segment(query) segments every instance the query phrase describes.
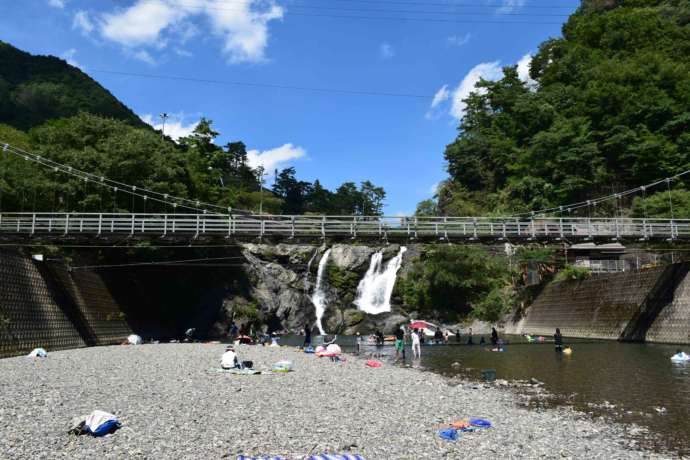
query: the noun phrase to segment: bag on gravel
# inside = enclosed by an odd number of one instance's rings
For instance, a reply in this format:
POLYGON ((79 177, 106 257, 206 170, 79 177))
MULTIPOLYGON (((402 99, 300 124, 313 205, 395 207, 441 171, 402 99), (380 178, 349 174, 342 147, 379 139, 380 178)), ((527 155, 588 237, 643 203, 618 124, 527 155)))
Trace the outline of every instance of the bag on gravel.
POLYGON ((43 358, 47 357, 47 353, 48 354, 46 350, 42 348, 36 348, 32 350, 28 356, 31 357, 38 357, 43 358))
POLYGON ((293 366, 292 362, 288 361, 279 361, 273 365, 271 370, 274 372, 289 372, 293 370, 293 366))
POLYGON ((113 414, 98 410, 94 410, 90 415, 78 417, 72 420, 71 429, 67 432, 70 434, 82 435, 83 434, 91 434, 92 436, 99 437, 112 433, 122 426, 113 414))
POLYGON ((453 428, 449 428, 449 429, 442 430, 438 432, 439 436, 443 439, 454 441, 458 439, 458 434, 457 430, 453 428))
POLYGON ((255 457, 250 456, 239 455, 236 460, 287 460, 282 457, 278 456, 255 457))
POLYGON ((319 455, 314 455, 310 456, 305 460, 365 460, 363 456, 358 455, 346 454, 342 455, 330 454, 323 454, 319 455))

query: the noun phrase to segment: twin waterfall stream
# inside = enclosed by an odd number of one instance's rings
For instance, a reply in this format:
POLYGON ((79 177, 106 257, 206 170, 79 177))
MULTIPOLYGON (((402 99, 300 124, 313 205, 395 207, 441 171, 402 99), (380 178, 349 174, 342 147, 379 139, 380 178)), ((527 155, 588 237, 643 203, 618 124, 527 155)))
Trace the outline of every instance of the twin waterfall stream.
MULTIPOLYGON (((364 313, 375 315, 391 311, 390 300, 397 277, 397 273, 401 266, 403 255, 408 248, 401 246, 397 255, 386 263, 384 268, 382 251, 378 251, 372 255, 369 267, 357 288, 357 294, 354 303, 364 313)), ((322 322, 323 315, 327 306, 325 283, 326 269, 331 249, 327 249, 319 262, 315 289, 312 295, 311 300, 315 308, 317 326, 321 335, 325 334, 322 322)))

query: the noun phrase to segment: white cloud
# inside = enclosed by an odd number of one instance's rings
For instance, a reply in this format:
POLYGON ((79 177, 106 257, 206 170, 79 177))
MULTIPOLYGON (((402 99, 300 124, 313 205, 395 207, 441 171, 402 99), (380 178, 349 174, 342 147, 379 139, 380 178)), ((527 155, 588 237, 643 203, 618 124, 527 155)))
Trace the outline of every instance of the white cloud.
POLYGON ((433 194, 434 196, 438 191, 438 189, 441 184, 441 181, 435 183, 429 188, 429 192, 433 194))
POLYGON ((537 82, 531 78, 529 74, 530 66, 532 59, 531 52, 525 55, 518 61, 517 66, 518 77, 524 82, 526 83, 528 87, 533 88, 537 87, 537 82))
POLYGON ((447 37, 446 41, 448 45, 453 46, 459 47, 469 42, 471 35, 470 33, 467 33, 463 36, 459 36, 455 35, 447 37))
POLYGON ((86 11, 80 10, 74 16, 72 28, 81 31, 84 35, 91 33, 94 29, 94 25, 90 18, 89 14, 86 11))
POLYGON ((434 96, 431 104, 431 108, 435 108, 440 104, 445 101, 450 97, 450 93, 448 89, 448 85, 446 84, 437 91, 434 96))
MULTIPOLYGON (((184 124, 184 114, 175 114, 170 116, 165 124, 164 133, 166 135, 177 141, 179 138, 187 136, 193 132, 197 125, 198 121, 193 122, 189 124, 184 124)), ((152 126, 157 130, 163 129, 162 120, 157 116, 154 120, 154 116, 150 114, 146 114, 140 117, 146 123, 152 126)))
POLYGON ((248 162, 251 167, 255 168, 259 166, 263 166, 265 171, 270 172, 277 168, 281 165, 292 160, 301 158, 305 156, 306 152, 303 148, 294 146, 290 143, 285 144, 276 148, 260 152, 257 150, 249 150, 247 153, 248 162))
POLYGON ((162 0, 139 0, 135 4, 123 11, 116 13, 107 13, 102 16, 101 33, 103 37, 110 40, 129 47, 145 45, 150 45, 159 40, 160 33, 165 29, 184 17, 183 10, 174 8, 162 0))
POLYGON ((395 51, 393 47, 389 43, 385 42, 380 45, 379 50, 379 51, 381 58, 385 59, 389 59, 395 56, 395 51))
POLYGON ((48 4, 53 7, 62 9, 63 7, 64 9, 67 0, 48 0, 48 4))
POLYGON ((451 115, 460 121, 464 117, 466 106, 465 99, 473 92, 479 91, 474 87, 482 78, 486 80, 496 80, 501 78, 502 72, 499 61, 491 62, 478 64, 469 71, 458 86, 452 91, 452 103, 450 111, 451 115))
POLYGON ((503 0, 501 7, 497 9, 497 12, 502 13, 507 13, 512 12, 524 6, 527 0, 503 0))
POLYGON ((74 57, 77 51, 73 48, 70 49, 65 51, 60 57, 66 61, 69 64, 75 67, 77 67, 83 69, 83 68, 80 63, 78 63, 76 59, 74 57))
POLYGON ((255 62, 263 60, 268 41, 268 23, 273 20, 281 19, 285 13, 283 8, 268 0, 268 6, 258 10, 254 7, 263 4, 258 0, 241 0, 234 3, 232 9, 227 8, 226 0, 209 0, 210 5, 207 13, 210 17, 215 34, 225 39, 224 50, 229 57, 231 62, 255 62))
POLYGON ((155 65, 156 61, 150 53, 145 50, 141 49, 140 50, 132 51, 127 50, 125 54, 137 60, 141 61, 150 65, 155 65))
POLYGON ((435 110, 438 106, 442 104, 450 98, 450 92, 447 84, 441 87, 435 94, 431 103, 430 109, 427 112, 425 116, 428 119, 434 119, 441 115, 440 114, 439 110, 435 110))
POLYGON ((230 5, 223 0, 189 0, 184 3, 178 3, 173 0, 138 0, 130 7, 101 15, 100 32, 104 38, 129 48, 139 48, 148 47, 156 49, 165 48, 169 40, 182 44, 198 34, 198 28, 190 22, 196 17, 202 16, 210 20, 212 33, 223 41, 223 51, 231 62, 255 62, 263 60, 269 37, 268 26, 270 21, 282 18, 284 14, 283 8, 275 4, 273 0, 237 0, 230 5))

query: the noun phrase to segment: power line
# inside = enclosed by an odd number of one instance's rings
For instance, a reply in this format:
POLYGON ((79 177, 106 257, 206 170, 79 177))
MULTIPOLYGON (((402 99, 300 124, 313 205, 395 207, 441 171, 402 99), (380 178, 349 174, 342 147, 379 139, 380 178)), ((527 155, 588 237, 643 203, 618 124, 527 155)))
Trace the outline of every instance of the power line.
MULTIPOLYGON (((556 212, 571 211, 586 207, 596 206, 601 203, 615 199, 620 199, 626 196, 641 192, 645 193, 648 189, 666 182, 668 186, 670 198, 670 182, 685 175, 690 174, 690 170, 686 170, 673 176, 658 180, 649 184, 637 187, 620 192, 614 193, 593 199, 578 202, 539 210, 516 214, 509 217, 518 217, 532 215, 542 215, 547 213, 556 212)), ((670 202, 671 208, 673 203, 670 202)))
POLYGON ((245 260, 245 258, 241 256, 230 256, 226 257, 204 258, 189 259, 170 260, 146 262, 142 262, 119 264, 97 265, 87 265, 71 267, 73 269, 95 269, 102 268, 125 267, 149 265, 149 266, 162 264, 171 265, 181 263, 201 262, 223 260, 233 260, 240 259, 245 260))
POLYGON ((223 85, 230 86, 241 86, 304 91, 356 95, 408 98, 430 100, 434 95, 426 95, 410 93, 397 93, 362 90, 354 90, 334 88, 298 86, 266 83, 261 83, 242 81, 220 80, 171 75, 151 74, 117 71, 102 69, 93 69, 92 72, 141 78, 170 80, 223 85))
MULTIPOLYGON (((376 13, 409 14, 437 14, 467 16, 514 16, 557 17, 570 16, 567 14, 553 14, 517 13, 496 11, 490 12, 481 12, 477 13, 471 12, 435 11, 421 10, 417 9, 411 10, 399 10, 384 8, 357 8, 335 7, 291 4, 287 8, 286 15, 295 14, 292 8, 301 8, 315 10, 333 11, 346 13, 353 12, 376 13)), ((209 6, 200 6, 177 1, 168 3, 170 4, 192 9, 226 11, 246 11, 245 9, 239 8, 225 8, 209 6)), ((231 0, 226 0, 222 3, 244 4, 244 2, 239 2, 231 0)), ((445 6, 452 8, 452 5, 445 6)))
MULTIPOLYGON (((176 196, 147 189, 143 187, 124 183, 103 176, 95 175, 26 151, 22 150, 0 140, 0 144, 3 144, 2 152, 8 152, 18 156, 28 161, 32 161, 54 171, 74 176, 86 182, 91 182, 112 190, 116 193, 121 192, 127 193, 133 197, 139 197, 146 201, 150 199, 155 202, 173 206, 176 209, 178 205, 182 208, 205 213, 208 211, 205 207, 221 210, 223 214, 232 212, 232 208, 176 196), (183 204, 192 202, 194 206, 183 204)), ((251 214, 253 212, 239 209, 234 210, 251 214)))
MULTIPOLYGON (((506 6, 499 3, 454 3, 426 2, 383 0, 333 0, 337 2, 356 3, 373 4, 377 5, 384 4, 400 5, 419 6, 436 6, 452 8, 468 8, 472 7, 483 8, 502 8, 506 6)), ((574 4, 572 5, 557 6, 547 5, 537 5, 524 3, 519 9, 575 9, 579 6, 574 4)))
MULTIPOLYGON (((417 22, 423 22, 469 24, 517 24, 540 25, 561 25, 564 21, 558 22, 534 21, 512 21, 490 20, 474 20, 431 18, 419 18, 392 16, 375 16, 340 14, 328 14, 297 12, 288 11, 285 13, 292 16, 319 17, 341 19, 352 19, 375 20, 417 22)), ((206 6, 193 5, 176 2, 168 2, 169 5, 192 9, 203 10, 231 11, 246 12, 246 9, 236 8, 225 8, 206 6)), ((488 14, 479 12, 478 16, 500 16, 509 14, 494 13, 488 14)), ((302 7, 305 8, 319 8, 317 7, 302 7)), ((395 11, 388 11, 394 14, 395 11)))

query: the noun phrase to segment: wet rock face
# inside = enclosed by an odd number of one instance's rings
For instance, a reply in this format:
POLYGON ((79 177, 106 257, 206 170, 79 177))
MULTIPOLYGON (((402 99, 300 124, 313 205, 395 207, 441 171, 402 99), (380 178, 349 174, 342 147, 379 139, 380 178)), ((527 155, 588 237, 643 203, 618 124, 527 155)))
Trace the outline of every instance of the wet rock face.
POLYGON ((344 270, 361 271, 366 271, 367 268, 372 255, 375 251, 374 248, 366 246, 356 246, 340 244, 336 244, 332 248, 330 255, 332 263, 336 265, 339 268, 344 270))
MULTIPOLYGON (((299 332, 308 324, 314 325, 316 319, 314 306, 311 300, 316 281, 316 269, 327 247, 320 246, 280 244, 276 245, 246 243, 242 247, 242 253, 246 260, 244 265, 249 285, 243 294, 227 294, 219 320, 214 326, 214 335, 221 336, 226 334, 235 312, 244 310, 247 305, 253 305, 263 322, 269 325, 271 330, 284 329, 299 332)), ((366 246, 335 244, 331 248, 328 264, 331 268, 330 276, 338 278, 341 282, 339 286, 330 285, 327 278, 324 288, 327 300, 327 306, 323 320, 327 332, 352 334, 357 332, 370 333, 379 328, 386 333, 391 333, 407 318, 396 311, 374 316, 365 314, 357 309, 353 303, 356 295, 357 281, 361 279, 369 266, 373 253, 383 251, 384 260, 395 257, 400 249, 398 245, 388 245, 382 248, 366 246)), ((245 322, 235 314, 234 318, 240 323, 245 322)))

